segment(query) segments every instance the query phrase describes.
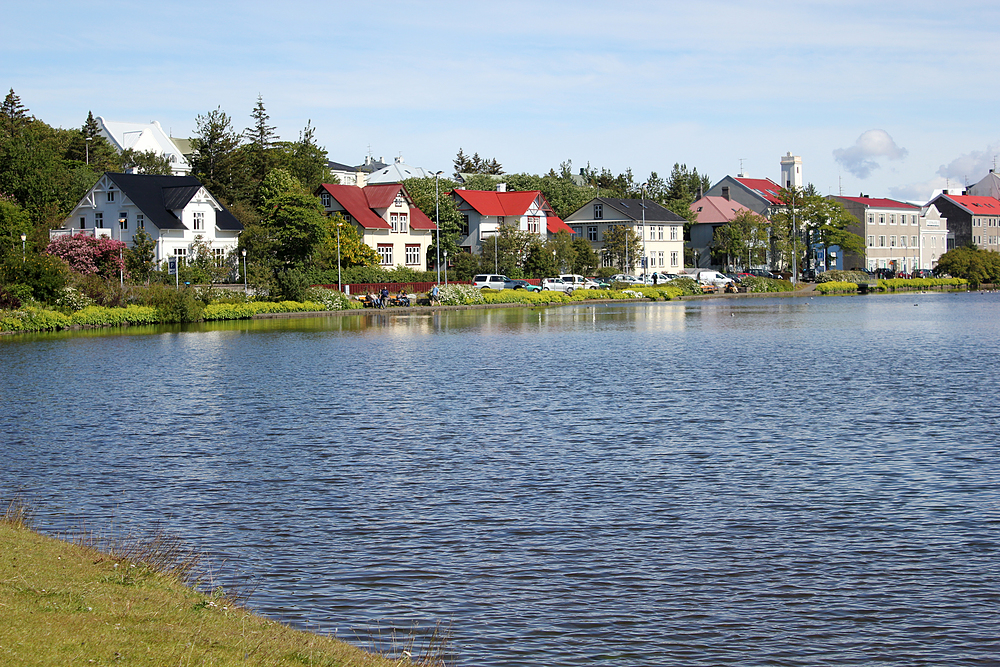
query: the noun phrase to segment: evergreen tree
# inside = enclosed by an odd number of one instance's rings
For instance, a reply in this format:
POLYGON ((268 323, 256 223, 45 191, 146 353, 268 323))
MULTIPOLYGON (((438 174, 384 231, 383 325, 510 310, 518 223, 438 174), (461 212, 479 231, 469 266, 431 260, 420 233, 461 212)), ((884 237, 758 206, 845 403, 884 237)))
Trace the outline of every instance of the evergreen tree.
POLYGON ((217 109, 196 117, 197 134, 192 140, 193 155, 191 161, 192 171, 213 195, 230 204, 235 200, 238 189, 237 184, 242 174, 239 149, 241 140, 240 134, 232 127, 232 119, 218 106, 217 109))
POLYGON ((276 127, 268 125, 269 119, 261 96, 259 94, 256 106, 250 115, 254 120, 253 126, 248 128, 244 132, 244 136, 248 143, 245 147, 247 156, 247 168, 253 179, 258 183, 262 182, 271 170, 273 164, 272 149, 278 137, 275 132, 276 127))
POLYGON ((11 87, 0 109, 0 138, 11 140, 21 135, 31 119, 28 113, 28 109, 22 104, 20 99, 11 87))

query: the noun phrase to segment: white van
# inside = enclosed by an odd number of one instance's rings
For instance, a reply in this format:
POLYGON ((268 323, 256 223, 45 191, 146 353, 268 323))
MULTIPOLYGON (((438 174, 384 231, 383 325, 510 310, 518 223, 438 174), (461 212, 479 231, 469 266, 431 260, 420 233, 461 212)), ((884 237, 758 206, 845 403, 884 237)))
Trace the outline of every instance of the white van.
POLYGON ((712 285, 716 287, 723 287, 736 281, 715 270, 703 270, 697 270, 696 280, 703 285, 712 285))
POLYGON ((577 274, 562 274, 558 277, 575 289, 598 289, 599 285, 595 282, 577 274))

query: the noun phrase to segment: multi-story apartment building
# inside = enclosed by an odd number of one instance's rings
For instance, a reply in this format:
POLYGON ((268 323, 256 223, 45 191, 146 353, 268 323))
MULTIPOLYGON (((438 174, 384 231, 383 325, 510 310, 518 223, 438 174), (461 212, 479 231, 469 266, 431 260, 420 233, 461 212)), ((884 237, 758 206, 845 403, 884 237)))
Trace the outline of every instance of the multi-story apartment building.
POLYGON ((899 272, 909 273, 916 269, 931 269, 946 245, 947 229, 947 219, 941 217, 937 209, 924 211, 920 206, 888 198, 875 198, 863 195, 858 197, 830 196, 839 203, 859 222, 848 229, 865 239, 865 256, 846 253, 843 265, 845 269, 862 268, 872 270, 883 268, 899 272), (927 213, 931 216, 925 220, 927 213))
POLYGON ((948 220, 949 248, 966 246, 972 244, 987 250, 1000 251, 1000 200, 986 196, 940 194, 931 201, 948 220))

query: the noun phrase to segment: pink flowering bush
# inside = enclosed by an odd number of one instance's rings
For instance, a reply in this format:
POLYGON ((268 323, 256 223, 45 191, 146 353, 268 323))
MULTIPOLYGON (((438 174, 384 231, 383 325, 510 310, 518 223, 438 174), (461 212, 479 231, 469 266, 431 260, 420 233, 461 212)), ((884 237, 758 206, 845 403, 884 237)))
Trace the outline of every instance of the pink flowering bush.
POLYGON ((47 253, 64 259, 73 271, 83 274, 96 274, 109 279, 115 277, 125 268, 123 257, 126 247, 126 243, 103 237, 94 237, 81 233, 72 235, 60 236, 50 242, 46 248, 47 253))

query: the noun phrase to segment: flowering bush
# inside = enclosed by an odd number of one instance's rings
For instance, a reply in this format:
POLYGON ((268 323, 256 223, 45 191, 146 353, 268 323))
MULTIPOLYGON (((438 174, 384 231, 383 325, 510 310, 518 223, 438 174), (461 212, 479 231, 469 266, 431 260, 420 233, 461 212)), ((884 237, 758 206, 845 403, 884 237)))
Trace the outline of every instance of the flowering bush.
POLYGON ((74 287, 66 286, 59 291, 55 304, 57 308, 70 312, 78 311, 95 304, 94 300, 82 293, 74 287))
POLYGON ((484 295, 479 289, 470 285, 456 285, 452 284, 441 287, 439 291, 439 299, 442 304, 447 305, 461 305, 480 304, 485 303, 484 295))
POLYGON ((305 295, 307 300, 321 304, 328 310, 345 310, 357 307, 351 299, 341 292, 320 287, 312 287, 306 290, 305 295))
POLYGON ((98 274, 105 278, 114 277, 125 271, 124 254, 127 244, 105 237, 96 237, 78 233, 79 234, 61 236, 51 241, 46 248, 46 253, 64 259, 73 271, 84 274, 98 274))

